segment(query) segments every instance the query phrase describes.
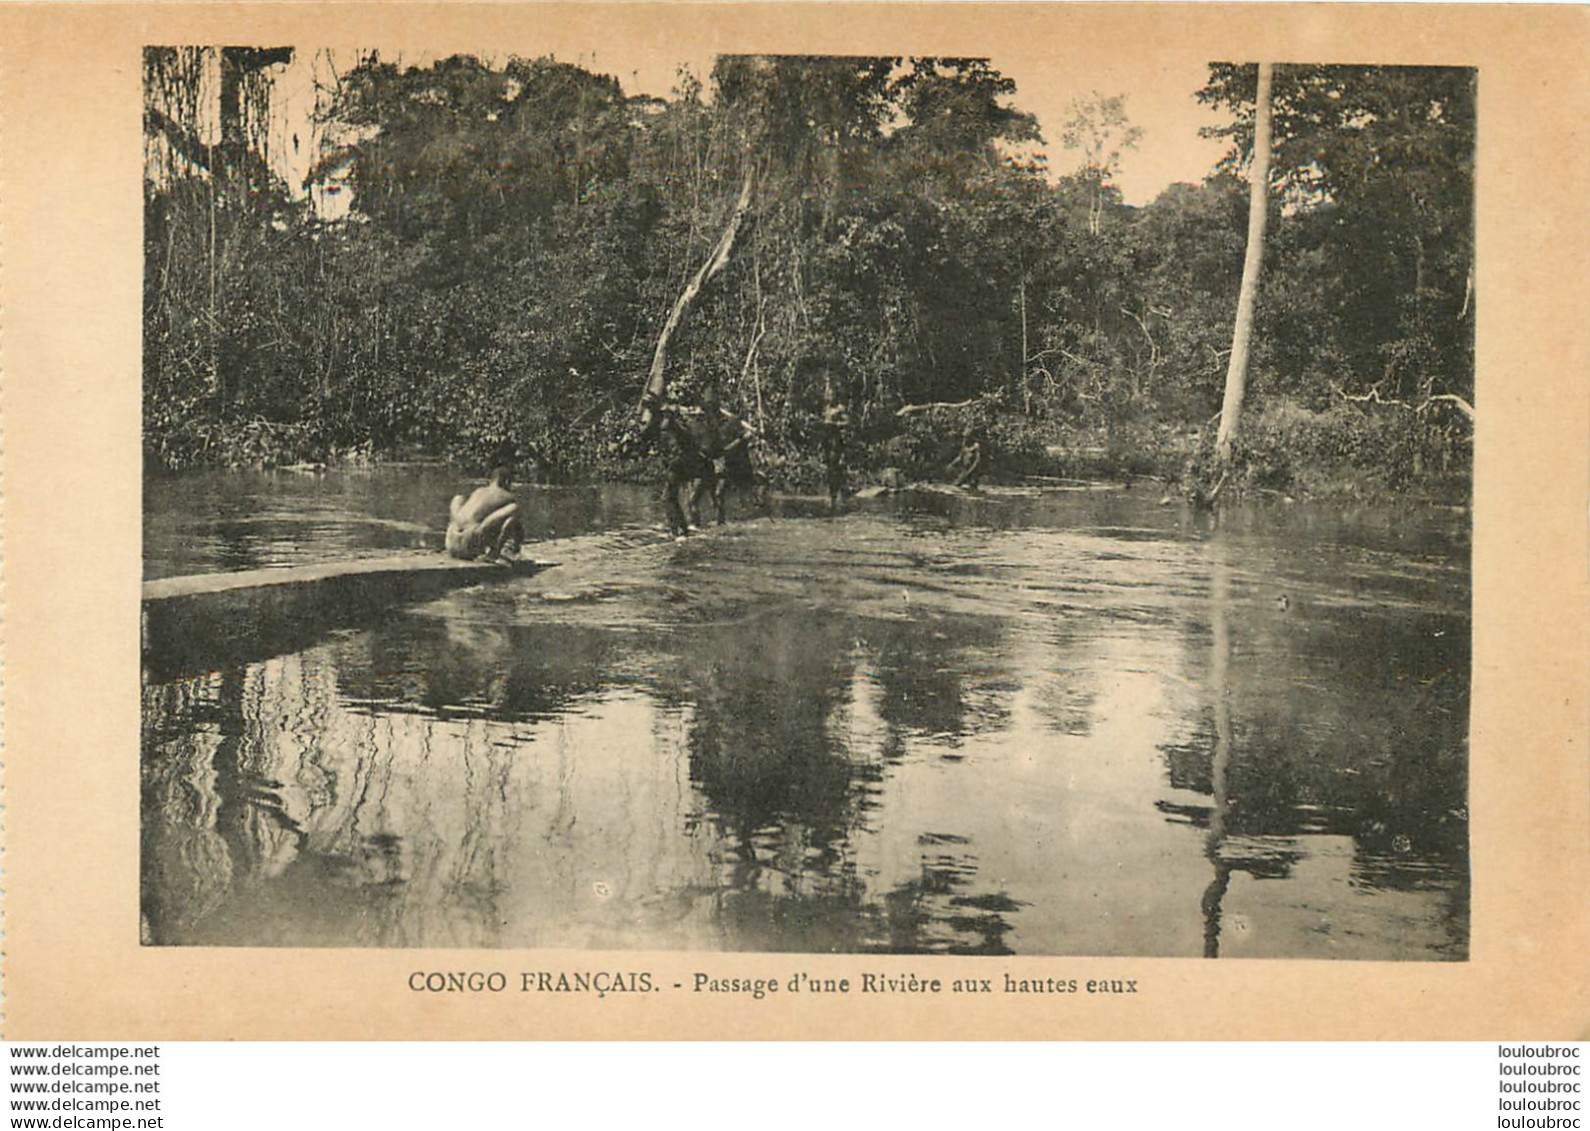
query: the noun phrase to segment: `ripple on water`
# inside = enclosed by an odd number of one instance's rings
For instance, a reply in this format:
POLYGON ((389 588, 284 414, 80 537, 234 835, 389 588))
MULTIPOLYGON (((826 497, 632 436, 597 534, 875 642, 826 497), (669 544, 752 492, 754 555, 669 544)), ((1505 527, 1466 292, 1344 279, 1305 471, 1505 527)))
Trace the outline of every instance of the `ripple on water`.
MULTIPOLYGON (((1236 516, 1225 530, 1126 492, 1024 493, 879 501, 833 519, 776 514, 676 543, 663 537, 644 493, 538 495, 536 522, 561 532, 534 549, 557 568, 456 591, 291 653, 144 689, 143 896, 151 941, 168 944, 723 948, 739 950, 1453 959, 1467 953, 1468 543, 1462 534, 1298 512, 1236 516)), ((275 505, 242 522, 184 525, 254 555, 304 551, 295 529, 358 551, 373 537, 404 536, 401 493, 346 483, 314 506, 275 505), (337 517, 379 499, 366 524, 337 517)))

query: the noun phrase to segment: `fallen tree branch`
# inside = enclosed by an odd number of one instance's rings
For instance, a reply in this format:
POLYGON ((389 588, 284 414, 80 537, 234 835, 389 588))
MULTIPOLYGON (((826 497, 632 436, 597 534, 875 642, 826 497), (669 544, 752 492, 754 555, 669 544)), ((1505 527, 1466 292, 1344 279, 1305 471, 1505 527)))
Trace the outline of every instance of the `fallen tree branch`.
POLYGON ((1452 403, 1470 421, 1475 420, 1475 410, 1467 400, 1455 394, 1433 394, 1428 396, 1417 406, 1402 400, 1381 397, 1378 386, 1372 387, 1368 393, 1356 395, 1348 393, 1337 385, 1332 387, 1346 401, 1357 403, 1369 403, 1383 406, 1404 408, 1421 415, 1437 402, 1452 403))
POLYGON ((1359 395, 1350 394, 1338 386, 1334 386, 1339 395, 1349 402, 1360 403, 1370 403, 1380 405, 1410 408, 1413 407, 1400 400, 1381 397, 1378 385, 1372 387, 1368 393, 1359 395))
POLYGON ((936 402, 902 405, 895 413, 896 417, 904 417, 919 412, 940 409, 957 409, 970 407, 985 399, 985 397, 976 397, 958 402, 936 402))

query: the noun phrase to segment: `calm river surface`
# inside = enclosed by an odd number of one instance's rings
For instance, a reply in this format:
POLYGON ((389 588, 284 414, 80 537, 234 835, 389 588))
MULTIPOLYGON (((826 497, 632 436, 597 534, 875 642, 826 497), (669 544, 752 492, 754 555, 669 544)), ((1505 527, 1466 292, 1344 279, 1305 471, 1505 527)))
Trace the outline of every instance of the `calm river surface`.
MULTIPOLYGON (((1468 516, 1266 505, 1209 518, 1158 503, 1158 490, 907 494, 859 503, 835 520, 797 499, 680 545, 663 540, 648 492, 611 487, 522 490, 546 573, 485 583, 325 634, 308 648, 143 687, 142 816, 143 932, 149 944, 596 948, 1461 960, 1468 948, 1467 736, 1470 630, 1468 516)), ((200 475, 150 482, 146 489, 146 575, 153 577, 315 561, 436 545, 455 477, 443 468, 318 475, 200 475)))

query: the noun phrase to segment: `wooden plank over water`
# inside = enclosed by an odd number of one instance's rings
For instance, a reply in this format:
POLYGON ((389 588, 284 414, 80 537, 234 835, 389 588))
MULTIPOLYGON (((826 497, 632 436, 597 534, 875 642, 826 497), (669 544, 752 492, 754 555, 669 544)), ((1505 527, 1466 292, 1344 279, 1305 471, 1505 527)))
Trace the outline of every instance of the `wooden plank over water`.
POLYGON ((143 654, 146 673, 156 680, 195 674, 231 663, 246 662, 308 647, 335 630, 367 624, 395 608, 433 598, 454 588, 531 576, 557 563, 521 560, 511 563, 458 561, 438 552, 419 552, 377 558, 150 580, 143 584, 143 654))
POLYGON ((208 594, 219 594, 264 587, 304 585, 340 579, 363 578, 378 580, 397 575, 425 575, 462 584, 474 584, 500 577, 532 574, 549 567, 552 563, 521 560, 510 563, 456 560, 440 552, 415 552, 380 557, 221 573, 213 573, 156 579, 144 581, 142 595, 145 602, 208 594))

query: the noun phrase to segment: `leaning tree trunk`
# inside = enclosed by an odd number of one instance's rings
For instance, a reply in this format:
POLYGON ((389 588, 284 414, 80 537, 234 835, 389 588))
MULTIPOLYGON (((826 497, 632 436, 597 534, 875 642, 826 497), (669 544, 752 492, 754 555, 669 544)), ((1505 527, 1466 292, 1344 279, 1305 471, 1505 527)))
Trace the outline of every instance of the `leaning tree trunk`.
POLYGON ((649 399, 659 399, 665 394, 667 351, 670 341, 705 285, 723 269, 732 254, 738 234, 751 203, 755 174, 755 161, 748 164, 739 198, 725 228, 709 256, 676 300, 657 340, 642 405, 643 419, 649 423, 650 414, 644 403, 649 399))
POLYGON ((1261 268, 1268 209, 1268 186, 1271 151, 1271 96, 1273 64, 1259 63, 1254 143, 1250 174, 1250 203, 1246 251, 1220 423, 1216 444, 1216 454, 1221 465, 1229 464, 1232 442, 1238 428, 1245 390, 1256 297, 1261 268))

